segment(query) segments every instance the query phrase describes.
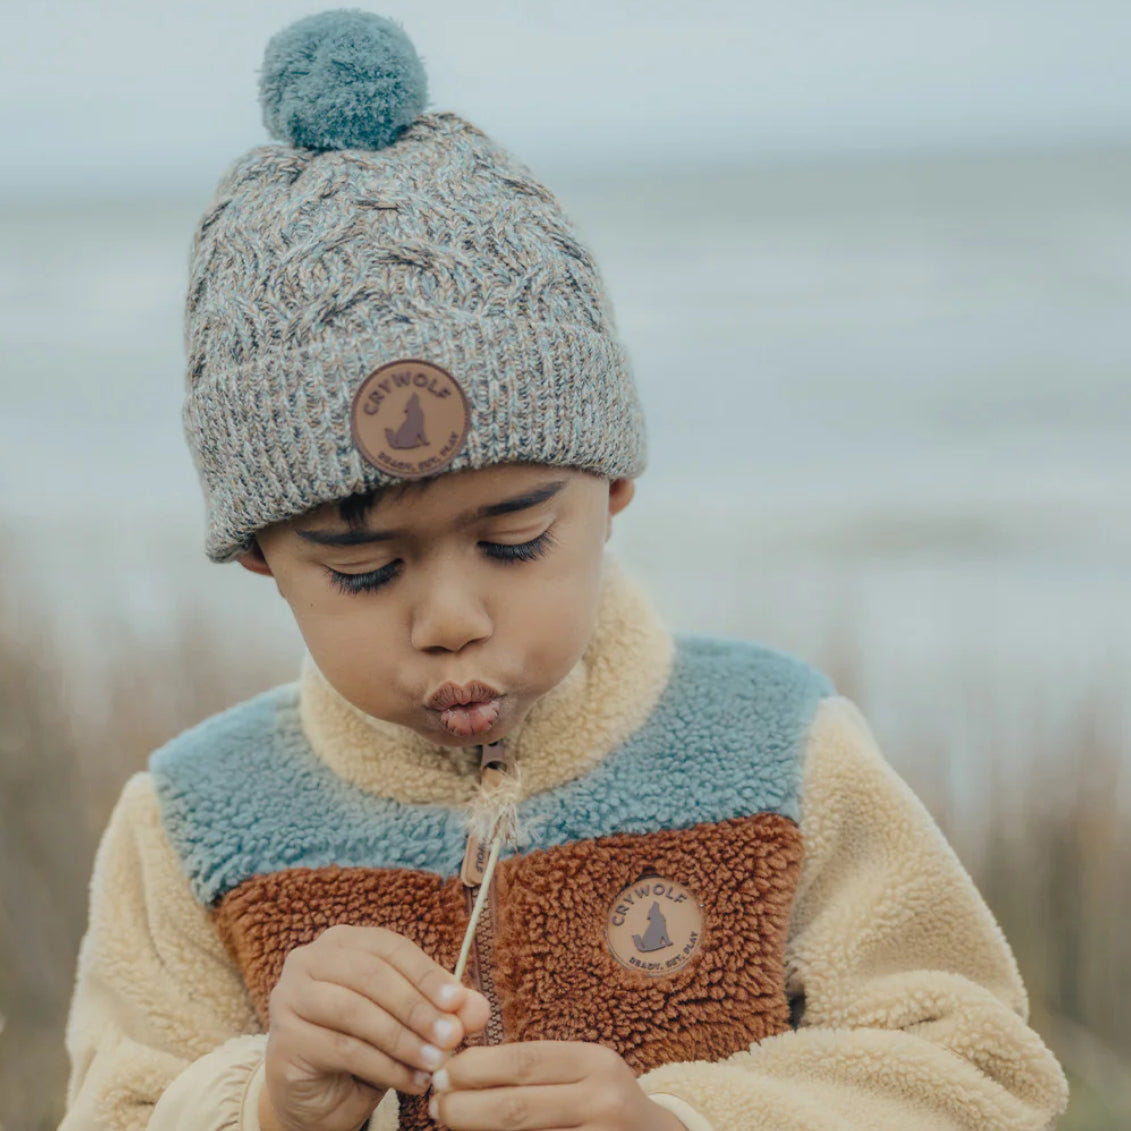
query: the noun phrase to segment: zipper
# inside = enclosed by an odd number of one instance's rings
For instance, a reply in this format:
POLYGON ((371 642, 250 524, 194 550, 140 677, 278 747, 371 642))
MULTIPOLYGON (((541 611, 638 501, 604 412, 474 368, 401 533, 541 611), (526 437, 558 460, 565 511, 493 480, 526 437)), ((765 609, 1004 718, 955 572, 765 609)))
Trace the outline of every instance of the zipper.
MULTIPOLYGON (((488 892, 487 903, 476 927, 469 966, 472 986, 487 999, 490 1007, 489 1019, 485 1030, 469 1039, 469 1043, 491 1045, 503 1043, 504 1035, 500 1006, 495 985, 494 943, 497 925, 496 921, 497 913, 494 879, 488 892)), ((478 891, 478 886, 465 888, 467 912, 471 912, 478 891)))
MULTIPOLYGON (((468 966, 472 986, 488 1000, 490 1011, 486 1029, 468 1040, 468 1044, 493 1045, 502 1043, 505 1037, 500 1005, 495 985, 495 943, 498 913, 496 885, 492 876, 483 911, 476 926, 468 966)), ((466 911, 470 916, 481 886, 484 866, 490 846, 479 842, 473 834, 468 835, 461 875, 464 885, 466 911)), ((491 784, 505 774, 509 766, 503 742, 481 746, 480 781, 491 784)))

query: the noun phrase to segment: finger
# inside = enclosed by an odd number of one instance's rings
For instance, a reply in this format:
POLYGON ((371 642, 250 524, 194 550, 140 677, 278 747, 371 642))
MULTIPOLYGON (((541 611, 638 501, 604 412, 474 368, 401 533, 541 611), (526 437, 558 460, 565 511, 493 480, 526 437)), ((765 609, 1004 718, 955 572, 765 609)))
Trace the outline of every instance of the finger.
POLYGON ((318 939, 338 948, 366 951, 383 959, 399 970, 402 975, 441 1010, 458 1015, 466 1032, 473 1033, 485 1027, 489 1018, 490 1008, 486 999, 481 993, 459 982, 447 971, 407 938, 383 928, 361 927, 339 924, 326 930, 318 939))
POLYGON ((456 980, 453 975, 433 960, 422 950, 403 936, 395 935, 385 958, 394 967, 421 993, 448 1013, 454 1013, 474 1023, 482 1016, 482 1027, 486 1025, 490 1010, 489 1004, 483 995, 456 980))
POLYGON ((584 1121, 577 1089, 573 1084, 495 1088, 473 1091, 460 1091, 434 1094, 429 1106, 430 1113, 435 1120, 452 1131, 544 1131, 580 1127, 584 1121))
POLYGON ((455 1048, 464 1037, 463 1025, 458 1016, 443 1012, 396 968, 383 958, 368 951, 343 947, 309 955, 307 969, 311 977, 320 984, 343 986, 368 999, 393 1016, 403 1026, 420 1039, 443 1049, 455 1048))
POLYGON ((404 936, 382 928, 370 927, 356 927, 342 924, 328 929, 323 935, 328 944, 349 949, 363 950, 382 958, 396 969, 437 1007, 446 1012, 453 1012, 471 991, 409 939, 404 936))
POLYGON ((430 1072, 440 1067, 448 1057, 440 1047, 423 1040, 380 1006, 367 997, 341 985, 307 979, 296 988, 290 1003, 294 1013, 303 1020, 327 1029, 351 1035, 382 1051, 395 1060, 410 1067, 430 1072))
POLYGON ((465 1033, 473 1034, 481 1031, 486 1028, 490 1018, 490 1006, 486 998, 476 991, 469 989, 462 1005, 457 1009, 457 1014, 463 1026, 465 1033))
POLYGON ((455 1090, 497 1088, 502 1086, 572 1084, 586 1077, 586 1067, 583 1054, 586 1047, 573 1042, 533 1041, 467 1048, 454 1056, 434 1078, 434 1086, 439 1090, 455 1090))
POLYGON ((414 1070, 353 1035, 330 1029, 297 1018, 288 1034, 288 1040, 300 1057, 316 1070, 327 1073, 348 1073, 364 1083, 381 1090, 392 1087, 410 1094, 423 1094, 428 1088, 429 1080, 428 1073, 414 1070))

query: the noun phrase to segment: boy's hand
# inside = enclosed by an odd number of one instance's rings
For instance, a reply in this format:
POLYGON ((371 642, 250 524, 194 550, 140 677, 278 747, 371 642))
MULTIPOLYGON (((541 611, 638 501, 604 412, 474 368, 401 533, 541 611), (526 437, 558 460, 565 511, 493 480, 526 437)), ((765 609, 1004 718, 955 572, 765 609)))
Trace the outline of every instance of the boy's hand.
POLYGON ((547 1131, 564 1128, 584 1128, 602 1131, 686 1131, 676 1116, 649 1099, 625 1061, 613 1051, 601 1045, 585 1042, 542 1041, 469 1048, 461 1052, 433 1077, 435 1093, 429 1107, 433 1118, 453 1131, 547 1131))
POLYGON ((356 1131, 391 1086, 414 1095, 426 1092, 430 1074, 466 1035, 484 1029, 490 1012, 486 999, 462 985, 407 938, 382 928, 336 925, 309 944, 291 950, 269 1002, 269 1028, 265 1062, 266 1085, 261 1094, 259 1116, 265 1131, 356 1131))

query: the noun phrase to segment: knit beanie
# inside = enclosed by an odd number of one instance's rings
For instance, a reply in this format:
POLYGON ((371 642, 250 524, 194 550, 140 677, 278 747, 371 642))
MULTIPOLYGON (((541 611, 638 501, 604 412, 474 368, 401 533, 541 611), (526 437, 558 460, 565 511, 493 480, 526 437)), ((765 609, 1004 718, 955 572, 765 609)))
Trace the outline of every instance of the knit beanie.
POLYGON ((185 312, 186 392, 182 420, 207 502, 207 555, 227 562, 251 547, 256 531, 324 504, 387 485, 506 462, 532 462, 587 470, 613 478, 638 476, 647 461, 644 421, 630 366, 596 262, 551 192, 502 147, 455 113, 426 112, 426 77, 413 46, 396 22, 353 8, 301 18, 269 39, 258 86, 264 123, 278 143, 254 147, 227 168, 193 234, 185 312))

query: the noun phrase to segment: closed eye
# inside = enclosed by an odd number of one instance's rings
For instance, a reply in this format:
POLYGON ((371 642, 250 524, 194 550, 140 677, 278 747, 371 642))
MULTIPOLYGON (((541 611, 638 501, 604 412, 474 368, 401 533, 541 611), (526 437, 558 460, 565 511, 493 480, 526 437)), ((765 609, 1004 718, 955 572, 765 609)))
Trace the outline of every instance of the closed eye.
POLYGON ((516 561, 530 561, 542 556, 554 543, 550 527, 539 536, 527 542, 516 544, 504 544, 488 542, 480 542, 479 544, 489 556, 505 562, 516 561))
MULTIPOLYGON (((478 544, 488 556, 502 563, 529 562, 542 556, 556 543, 551 533, 552 526, 537 537, 524 543, 508 544, 483 541, 478 544)), ((370 592, 380 588, 392 581, 398 573, 401 562, 397 559, 374 571, 358 574, 347 574, 324 566, 331 581, 340 591, 350 594, 370 592)))

